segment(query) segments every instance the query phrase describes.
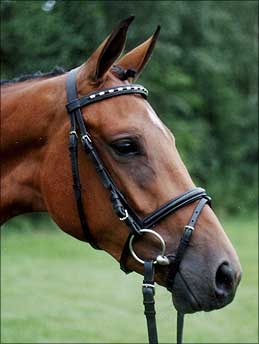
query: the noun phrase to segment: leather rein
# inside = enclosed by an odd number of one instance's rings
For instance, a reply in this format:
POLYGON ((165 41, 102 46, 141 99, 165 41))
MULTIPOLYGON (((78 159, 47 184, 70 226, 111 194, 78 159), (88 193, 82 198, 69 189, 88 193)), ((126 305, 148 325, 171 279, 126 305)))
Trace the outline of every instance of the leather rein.
MULTIPOLYGON (((69 134, 69 147, 73 181, 73 186, 78 213, 85 238, 94 248, 99 249, 92 236, 87 223, 83 205, 81 189, 80 176, 78 164, 78 145, 79 135, 84 150, 90 158, 104 186, 110 194, 110 199, 115 213, 121 221, 125 223, 129 230, 129 234, 123 248, 120 260, 120 267, 126 273, 132 272, 127 265, 127 260, 130 254, 139 262, 144 265, 144 279, 142 287, 143 295, 143 300, 147 322, 149 342, 153 344, 158 343, 157 331, 155 314, 154 287, 155 265, 169 265, 169 271, 166 285, 168 290, 172 292, 174 279, 190 240, 199 216, 203 208, 207 203, 210 205, 211 199, 203 188, 194 188, 172 199, 142 219, 136 213, 130 206, 125 197, 118 188, 100 158, 83 119, 81 108, 94 103, 113 97, 129 94, 140 94, 145 100, 148 95, 147 89, 140 85, 132 84, 128 84, 104 89, 90 93, 80 98, 77 97, 76 78, 77 69, 74 69, 69 72, 66 80, 67 110, 70 117, 71 126, 69 134), (165 255, 166 249, 166 245, 164 240, 159 233, 154 230, 155 225, 169 215, 183 207, 198 200, 199 200, 188 223, 185 227, 178 247, 175 254, 165 255), (134 250, 134 241, 142 237, 144 233, 149 233, 155 236, 160 241, 161 247, 161 253, 154 259, 147 259, 144 261, 137 256, 134 250)), ((177 344, 182 343, 182 338, 184 318, 184 314, 177 312, 177 344)))

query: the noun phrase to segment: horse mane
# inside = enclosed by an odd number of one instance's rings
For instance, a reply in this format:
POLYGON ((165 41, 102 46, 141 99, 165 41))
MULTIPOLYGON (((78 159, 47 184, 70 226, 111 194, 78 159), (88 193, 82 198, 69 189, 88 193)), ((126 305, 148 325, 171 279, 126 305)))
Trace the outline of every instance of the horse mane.
POLYGON ((44 73, 40 71, 34 72, 33 74, 23 75, 20 76, 10 80, 2 80, 0 81, 0 85, 4 85, 21 82, 25 81, 30 80, 41 78, 48 78, 53 77, 64 74, 66 71, 63 67, 57 66, 50 71, 51 72, 46 72, 44 73))

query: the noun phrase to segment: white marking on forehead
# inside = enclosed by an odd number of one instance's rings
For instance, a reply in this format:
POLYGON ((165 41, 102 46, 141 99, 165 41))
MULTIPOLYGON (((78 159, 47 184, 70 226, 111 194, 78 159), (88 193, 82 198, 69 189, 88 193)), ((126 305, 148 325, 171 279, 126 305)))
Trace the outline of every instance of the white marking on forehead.
POLYGON ((150 118, 152 123, 158 128, 166 135, 168 134, 164 125, 162 122, 153 110, 148 110, 149 118, 150 118))

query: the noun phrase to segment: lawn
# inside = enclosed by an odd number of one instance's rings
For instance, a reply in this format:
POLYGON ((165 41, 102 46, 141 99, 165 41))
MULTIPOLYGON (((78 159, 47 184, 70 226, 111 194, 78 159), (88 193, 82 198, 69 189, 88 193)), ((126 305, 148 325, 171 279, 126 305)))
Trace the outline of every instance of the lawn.
MULTIPOLYGON (((37 229, 31 229, 29 224, 23 218, 16 227, 22 226, 24 230, 20 231, 10 222, 3 226, 1 237, 1 343, 140 343, 147 342, 146 327, 143 311, 141 288, 142 277, 136 274, 126 275, 121 272, 118 264, 106 253, 93 250, 89 245, 80 242, 63 233, 49 220, 41 222, 37 229)), ((186 343, 258 343, 258 281, 257 216, 248 218, 226 218, 222 221, 239 255, 243 269, 243 278, 234 302, 224 309, 208 313, 204 312, 186 317, 184 338, 186 343)), ((172 305, 169 293, 163 288, 158 286, 156 290, 156 303, 160 343, 171 343, 175 341, 175 331, 176 313, 172 305)))

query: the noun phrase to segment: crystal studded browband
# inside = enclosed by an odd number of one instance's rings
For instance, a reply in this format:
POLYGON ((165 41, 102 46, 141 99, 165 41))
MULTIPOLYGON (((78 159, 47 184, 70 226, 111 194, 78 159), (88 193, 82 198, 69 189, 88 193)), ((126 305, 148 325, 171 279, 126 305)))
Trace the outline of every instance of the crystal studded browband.
POLYGON ((122 95, 129 94, 140 94, 146 99, 148 95, 148 90, 144 87, 140 85, 132 84, 127 84, 129 85, 125 85, 114 87, 103 89, 100 91, 90 93, 87 95, 78 99, 75 99, 70 102, 66 105, 68 112, 74 111, 84 106, 109 98, 122 95))

